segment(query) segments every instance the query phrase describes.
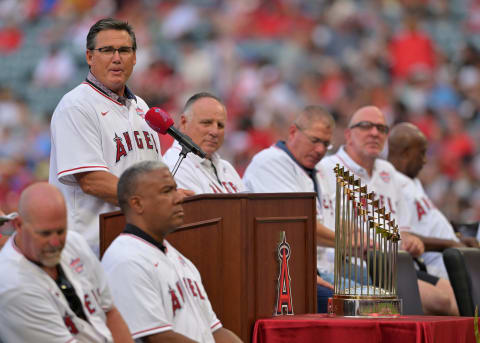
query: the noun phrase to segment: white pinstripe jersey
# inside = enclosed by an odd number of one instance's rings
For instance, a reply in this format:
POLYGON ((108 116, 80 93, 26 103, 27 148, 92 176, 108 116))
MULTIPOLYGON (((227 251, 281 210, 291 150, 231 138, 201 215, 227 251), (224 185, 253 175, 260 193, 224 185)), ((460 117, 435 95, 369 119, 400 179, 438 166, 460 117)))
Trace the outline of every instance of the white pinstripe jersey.
POLYGON ((81 342, 113 342, 110 331, 106 325, 106 313, 113 307, 113 302, 104 272, 98 260, 90 250, 84 239, 78 233, 68 231, 66 243, 61 256, 61 266, 66 276, 73 286, 81 302, 88 322, 78 317, 71 309, 65 297, 53 279, 41 268, 24 257, 15 244, 13 235, 0 252, 0 338, 4 343, 15 342, 48 342, 52 343, 81 342))
POLYGON ((202 283, 199 272, 193 264, 164 239, 165 253, 149 242, 135 235, 128 233, 123 233, 112 242, 103 257, 102 264, 106 273, 115 303, 129 327, 134 339, 138 342, 142 342, 142 337, 172 330, 200 342, 214 342, 213 332, 222 327, 213 310, 202 283))
POLYGON ((99 251, 99 214, 119 209, 105 202, 99 198, 84 193, 73 175, 80 172, 95 171, 107 171, 118 176, 128 167, 138 162, 146 160, 162 160, 157 133, 152 130, 144 120, 144 115, 148 110, 147 104, 139 97, 134 100, 127 101, 127 106, 121 104, 108 96, 89 83, 85 82, 65 95, 55 109, 51 123, 51 136, 52 144, 50 160, 50 169, 49 182, 55 185, 61 190, 65 197, 68 209, 68 222, 69 228, 81 233, 87 240, 88 244, 97 255, 99 251))

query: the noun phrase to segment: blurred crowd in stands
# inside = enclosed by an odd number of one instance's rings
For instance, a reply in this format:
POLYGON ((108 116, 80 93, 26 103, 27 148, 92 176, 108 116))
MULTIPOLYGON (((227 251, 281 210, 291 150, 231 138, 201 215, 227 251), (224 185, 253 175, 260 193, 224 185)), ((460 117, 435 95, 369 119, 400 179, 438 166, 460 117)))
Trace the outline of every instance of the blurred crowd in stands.
MULTIPOLYGON (((408 120, 419 126, 429 140, 428 161, 421 175, 427 191, 437 206, 454 222, 471 222, 480 220, 480 1, 476 0, 179 0, 0 0, 0 207, 7 213, 15 209, 20 191, 33 180, 47 180, 50 145, 49 128, 50 116, 62 95, 84 80, 88 71, 85 59, 85 38, 89 27, 99 18, 111 16, 128 21, 135 29, 138 44, 137 61, 129 86, 151 106, 159 106, 176 115, 188 97, 199 90, 211 91, 226 101, 228 112, 226 142, 221 153, 242 174, 252 155, 286 135, 286 125, 297 110, 307 104, 322 104, 332 111, 336 120, 335 149, 343 143, 343 131, 351 114, 360 106, 371 104, 383 109, 390 124, 408 120)), ((169 146, 169 139, 163 139, 162 151, 169 146)))

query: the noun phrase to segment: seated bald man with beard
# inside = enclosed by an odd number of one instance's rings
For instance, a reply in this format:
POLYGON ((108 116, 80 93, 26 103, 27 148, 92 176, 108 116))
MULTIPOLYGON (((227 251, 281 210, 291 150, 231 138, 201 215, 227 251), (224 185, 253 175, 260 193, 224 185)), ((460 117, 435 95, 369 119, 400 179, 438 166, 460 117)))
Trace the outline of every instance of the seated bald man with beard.
POLYGON ((82 237, 73 231, 67 233, 67 214, 64 198, 58 189, 47 183, 36 183, 25 189, 21 196, 19 204, 19 217, 14 220, 16 232, 6 243, 0 254, 0 341, 7 342, 61 343, 72 342, 133 342, 128 328, 113 303, 101 265, 82 237))

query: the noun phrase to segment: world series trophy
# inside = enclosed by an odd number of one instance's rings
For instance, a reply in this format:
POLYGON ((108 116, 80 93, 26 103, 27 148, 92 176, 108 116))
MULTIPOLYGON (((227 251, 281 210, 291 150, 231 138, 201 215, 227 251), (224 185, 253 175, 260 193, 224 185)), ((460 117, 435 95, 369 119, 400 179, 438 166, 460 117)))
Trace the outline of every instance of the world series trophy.
POLYGON ((399 316, 402 311, 402 301, 397 296, 397 262, 399 234, 398 226, 384 207, 379 208, 379 201, 374 199, 374 192, 369 193, 366 186, 361 187, 361 180, 337 164, 334 170, 336 177, 335 236, 334 281, 334 296, 329 299, 328 312, 332 315, 359 317, 399 316))

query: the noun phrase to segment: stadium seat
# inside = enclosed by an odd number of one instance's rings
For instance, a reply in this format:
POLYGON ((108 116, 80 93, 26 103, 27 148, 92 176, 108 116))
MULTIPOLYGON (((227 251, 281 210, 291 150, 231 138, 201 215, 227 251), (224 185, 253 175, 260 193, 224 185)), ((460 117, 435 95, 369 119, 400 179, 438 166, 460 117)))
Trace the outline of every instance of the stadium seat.
POLYGON ((459 310, 461 316, 474 316, 475 306, 480 306, 480 249, 474 248, 449 248, 443 251, 443 257, 450 281, 455 294, 459 310))

